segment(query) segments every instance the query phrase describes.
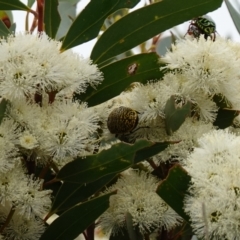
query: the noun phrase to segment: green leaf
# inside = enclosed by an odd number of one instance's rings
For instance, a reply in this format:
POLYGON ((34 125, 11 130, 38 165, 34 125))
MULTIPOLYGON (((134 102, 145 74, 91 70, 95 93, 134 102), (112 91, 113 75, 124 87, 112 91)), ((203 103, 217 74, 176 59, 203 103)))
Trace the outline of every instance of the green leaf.
POLYGON ((53 203, 52 207, 48 216, 49 218, 53 213, 57 213, 61 211, 64 211, 85 200, 90 197, 105 186, 108 183, 117 175, 115 174, 111 174, 101 178, 96 181, 86 184, 78 184, 74 183, 64 182, 59 191, 53 203))
POLYGON ((232 108, 232 104, 231 103, 224 95, 220 94, 216 94, 213 96, 213 100, 216 104, 218 108, 232 108))
POLYGON ((138 227, 136 226, 134 226, 134 222, 133 221, 132 216, 128 211, 125 216, 125 219, 128 232, 129 238, 129 239, 134 240, 143 240, 143 237, 140 232, 138 227))
POLYGON ((2 22, 4 21, 0 20, 0 36, 3 37, 7 37, 10 33, 11 35, 11 33, 4 23, 2 22))
POLYGON ((60 4, 62 2, 67 2, 73 5, 74 5, 82 0, 59 0, 60 4))
POLYGON ((173 142, 158 142, 156 143, 152 143, 154 144, 150 146, 142 149, 136 152, 136 157, 135 155, 134 162, 135 164, 147 159, 159 153, 160 152, 165 150, 170 144, 175 143, 173 142))
POLYGON ((214 126, 218 126, 221 129, 227 128, 227 127, 231 126, 235 117, 239 115, 239 111, 238 110, 228 109, 219 109, 218 112, 217 117, 214 123, 213 124, 214 126))
POLYGON ((58 30, 61 20, 58 10, 58 0, 53 0, 49 1, 45 1, 44 8, 44 17, 45 31, 46 33, 49 37, 54 39, 58 30))
POLYGON ((4 99, 2 99, 0 103, 0 124, 5 116, 5 114, 7 107, 7 106, 9 103, 10 102, 4 99))
POLYGON ((130 0, 132 1, 126 0, 92 0, 78 16, 73 23, 64 39, 62 44, 61 51, 71 48, 95 38, 98 34, 107 16, 119 9, 124 8, 131 8, 135 6, 140 0, 130 0))
POLYGON ((29 8, 24 4, 20 1, 18 0, 0 0, 0 9, 3 10, 21 10, 28 11, 31 9, 29 8))
POLYGON ((180 165, 176 164, 170 169, 169 174, 167 178, 161 182, 156 191, 159 196, 176 212, 186 221, 189 223, 190 219, 188 215, 184 212, 183 207, 183 203, 185 195, 187 192, 191 179, 191 178, 187 173, 180 165))
POLYGON ((31 8, 35 1, 36 0, 28 0, 27 6, 30 8, 31 8))
POLYGON ((172 27, 197 16, 200 16, 221 6, 222 0, 181 0, 167 0, 165 1, 161 1, 147 6, 132 12, 119 20, 105 31, 98 40, 93 49, 90 57, 94 63, 100 63, 104 61, 128 50, 144 42, 158 34, 172 27))
POLYGON ((164 65, 159 63, 159 57, 154 53, 141 54, 126 58, 108 65, 100 69, 103 72, 104 80, 101 85, 99 85, 97 89, 93 89, 92 87, 88 87, 86 93, 79 95, 75 94, 75 98, 88 102, 88 106, 93 106, 99 104, 108 100, 118 95, 128 87, 131 83, 136 82, 147 83, 148 80, 155 79, 159 79, 163 77, 163 72, 160 71, 160 67, 164 65))
POLYGON ((56 37, 56 39, 60 39, 66 35, 66 34, 73 22, 73 18, 74 20, 76 17, 76 5, 73 5, 75 4, 70 2, 64 1, 60 1, 59 4, 58 10, 61 18, 60 27, 59 25, 58 31, 56 37))
POLYGON ((240 15, 239 13, 233 6, 230 2, 229 0, 225 0, 225 3, 227 7, 232 19, 237 30, 240 35, 240 15))
POLYGON ((138 140, 134 145, 124 143, 120 143, 113 145, 110 149, 104 150, 98 154, 85 156, 87 157, 83 158, 85 159, 79 158, 67 164, 62 168, 57 176, 57 178, 67 182, 78 183, 86 183, 94 181, 102 177, 113 173, 117 173, 122 171, 130 167, 133 163, 136 152, 141 149, 151 146, 153 143, 149 141, 145 140, 138 140))
POLYGON ((184 122, 186 118, 190 115, 191 111, 191 106, 192 106, 191 102, 188 101, 184 103, 183 104, 182 102, 183 106, 179 107, 176 102, 179 99, 176 99, 176 96, 171 96, 169 100, 167 102, 165 106, 165 118, 166 128, 167 134, 171 135, 174 131, 177 131, 184 122))
POLYGON ((64 213, 53 222, 46 230, 41 237, 40 240, 53 239, 63 240, 70 239, 74 239, 80 234, 91 224, 105 211, 106 211, 109 206, 109 197, 117 192, 113 192, 91 200, 75 206, 64 213))

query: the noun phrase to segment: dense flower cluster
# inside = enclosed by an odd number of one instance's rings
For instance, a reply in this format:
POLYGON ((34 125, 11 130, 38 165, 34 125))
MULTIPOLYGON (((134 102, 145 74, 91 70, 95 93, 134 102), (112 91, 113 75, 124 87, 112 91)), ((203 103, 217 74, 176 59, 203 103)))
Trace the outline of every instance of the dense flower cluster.
POLYGON ((240 203, 240 147, 240 137, 226 130, 215 130, 203 135, 198 142, 199 145, 186 160, 184 166, 192 178, 192 183, 189 189, 189 194, 185 199, 185 210, 191 217, 192 226, 197 236, 201 238, 206 237, 206 233, 212 239, 238 239, 240 235, 239 225, 240 217, 239 213, 240 203))
POLYGON ((92 65, 90 60, 84 59, 70 51, 60 52, 61 42, 50 39, 43 33, 39 35, 23 33, 0 40, 1 63, 0 68, 0 83, 1 109, 6 108, 5 115, 0 124, 0 225, 4 227, 4 222, 11 216, 10 220, 7 226, 0 231, 4 239, 39 239, 45 228, 42 219, 50 209, 51 203, 51 190, 43 190, 43 180, 38 179, 35 168, 42 167, 54 162, 56 168, 61 166, 79 156, 85 156, 92 152, 97 142, 98 116, 94 111, 88 108, 86 103, 75 102, 71 100, 73 92, 81 93, 85 91, 88 85, 95 86, 101 82, 102 77, 96 65, 92 65), (30 165, 34 166, 31 171, 30 165))
POLYGON ((121 228, 126 228, 126 215, 129 214, 132 218, 134 228, 138 228, 141 233, 149 233, 156 229, 161 230, 161 226, 168 230, 180 224, 182 220, 180 216, 173 210, 157 195, 156 190, 159 180, 149 174, 142 172, 128 171, 127 173, 123 174, 116 184, 110 187, 107 192, 117 189, 117 194, 110 197, 110 206, 106 212, 100 217, 99 222, 100 228, 106 233, 112 232, 115 236, 119 232, 121 232, 121 228))

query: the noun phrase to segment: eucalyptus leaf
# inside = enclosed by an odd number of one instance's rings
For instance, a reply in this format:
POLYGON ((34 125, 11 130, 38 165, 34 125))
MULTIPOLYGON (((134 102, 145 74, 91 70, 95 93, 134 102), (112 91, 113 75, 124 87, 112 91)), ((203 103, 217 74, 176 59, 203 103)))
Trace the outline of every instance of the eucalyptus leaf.
POLYGON ((89 41, 97 36, 107 16, 119 9, 124 8, 131 8, 135 6, 140 0, 130 0, 132 1, 126 0, 91 0, 89 4, 85 7, 75 20, 71 26, 67 34, 64 39, 62 44, 61 51, 63 51, 81 44, 85 42, 89 41))
POLYGON ((187 193, 188 188, 191 180, 191 178, 187 173, 180 165, 176 164, 170 170, 167 178, 161 182, 156 191, 159 196, 176 212, 187 222, 189 223, 190 219, 188 215, 184 212, 183 208, 183 204, 184 198, 187 193))
POLYGON ((142 43, 164 31, 188 20, 214 10, 221 6, 222 0, 181 0, 169 0, 165 1, 161 1, 147 6, 132 12, 122 18, 109 27, 101 36, 93 48, 90 58, 94 61, 93 62, 98 64, 104 61, 128 50, 142 43))
POLYGON ((35 0, 28 0, 27 6, 31 8, 32 6, 35 2, 35 0))
POLYGON ((82 0, 59 0, 60 4, 62 2, 66 2, 72 4, 70 5, 75 5, 82 0))
POLYGON ((157 154, 162 151, 164 151, 170 144, 174 144, 177 142, 158 142, 154 143, 150 146, 142 149, 136 152, 135 159, 134 157, 134 162, 135 164, 147 159, 157 154))
POLYGON ((88 183, 96 180, 107 175, 120 172, 130 167, 134 162, 134 158, 138 150, 151 146, 153 143, 149 141, 145 140, 138 140, 134 145, 124 143, 120 143, 113 145, 110 149, 104 150, 97 154, 93 155, 89 155, 84 158, 79 158, 65 165, 60 171, 57 176, 57 178, 67 182, 78 183, 88 183))
POLYGON ((236 28, 239 34, 240 34, 240 14, 233 6, 229 0, 225 0, 225 3, 230 14, 236 28))
POLYGON ((4 21, 0 20, 0 36, 2 37, 6 37, 10 34, 11 34, 10 30, 9 30, 3 22, 4 21))
POLYGON ((187 101, 186 103, 182 101, 184 101, 186 101, 183 99, 178 100, 182 102, 182 106, 180 108, 176 102, 177 101, 178 101, 177 97, 175 96, 171 96, 169 100, 166 103, 164 113, 165 111, 165 118, 166 128, 167 134, 171 135, 174 131, 177 131, 184 122, 187 117, 190 116, 191 110, 191 106, 192 106, 191 102, 187 101))
POLYGON ((134 226, 134 222, 133 221, 132 216, 128 211, 125 215, 126 226, 128 231, 129 239, 134 240, 142 240, 144 239, 137 226, 134 226))
POLYGON ((232 125, 233 123, 234 118, 238 116, 239 115, 239 111, 237 110, 229 109, 225 108, 227 109, 219 109, 218 112, 217 117, 213 124, 215 126, 220 127, 218 128, 222 129, 226 128, 232 125))
POLYGON ((44 10, 44 17, 45 31, 48 36, 53 39, 54 39, 58 30, 61 20, 60 15, 58 11, 58 0, 52 0, 50 1, 45 1, 44 10))
POLYGON ((7 107, 7 106, 9 103, 9 101, 4 99, 2 99, 0 103, 0 124, 5 116, 5 114, 7 107))
POLYGON ((106 176, 105 176, 93 182, 87 184, 83 184, 64 182, 59 190, 59 191, 54 201, 49 214, 48 213, 48 217, 49 217, 54 213, 65 211, 68 209, 92 196, 94 194, 101 189, 117 175, 115 174, 111 174, 106 176))
POLYGON ((0 0, 0 9, 3 10, 20 10, 29 11, 30 9, 29 7, 24 4, 20 1, 18 0, 0 0))
POLYGON ((74 239, 80 234, 91 224, 105 211, 106 211, 109 206, 109 197, 117 192, 112 192, 93 199, 83 203, 75 206, 64 213, 54 221, 51 224, 46 230, 41 237, 40 240, 53 239, 63 240, 70 239, 74 239))
POLYGON ((80 94, 82 95, 75 94, 75 99, 79 99, 87 102, 89 106, 93 106, 99 104, 112 98, 118 95, 128 87, 132 83, 136 82, 147 83, 148 80, 155 79, 161 79, 164 74, 159 68, 164 65, 159 63, 159 56, 154 53, 147 53, 135 55, 113 63, 101 68, 104 78, 104 82, 95 89, 90 86, 87 89, 86 93, 80 94))
POLYGON ((76 5, 73 4, 73 3, 66 1, 60 1, 59 4, 58 10, 61 18, 60 27, 59 25, 58 31, 56 37, 56 39, 60 39, 64 37, 68 31, 73 22, 73 18, 74 20, 76 17, 76 5))

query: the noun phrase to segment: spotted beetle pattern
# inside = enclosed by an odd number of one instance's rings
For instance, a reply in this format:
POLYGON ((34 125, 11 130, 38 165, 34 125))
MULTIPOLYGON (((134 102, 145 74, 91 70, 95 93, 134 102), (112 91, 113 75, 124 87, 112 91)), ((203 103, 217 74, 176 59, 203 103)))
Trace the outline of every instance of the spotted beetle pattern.
POLYGON ((122 106, 115 109, 109 114, 107 122, 107 126, 109 130, 112 134, 123 134, 130 133, 135 129, 138 124, 138 112, 132 109, 127 107, 122 106))

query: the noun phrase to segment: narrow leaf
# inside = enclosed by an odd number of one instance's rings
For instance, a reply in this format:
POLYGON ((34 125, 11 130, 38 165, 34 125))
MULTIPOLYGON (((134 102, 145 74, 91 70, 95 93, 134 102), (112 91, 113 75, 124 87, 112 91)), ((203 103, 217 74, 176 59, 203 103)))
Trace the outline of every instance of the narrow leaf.
POLYGON ((6 37, 10 34, 11 34, 10 30, 8 29, 2 20, 0 20, 0 36, 2 37, 6 37))
MULTIPOLYGON (((178 130, 188 116, 190 115, 191 111, 191 102, 187 101, 186 103, 182 103, 183 106, 179 107, 177 102, 175 102, 179 100, 174 96, 171 96, 169 100, 167 102, 165 106, 165 116, 166 130, 169 135, 171 135, 173 132, 178 130)), ((185 100, 181 100, 179 101, 183 101, 185 100)))
POLYGON ((235 117, 239 115, 239 111, 230 109, 219 109, 218 112, 217 117, 214 123, 213 122, 214 126, 218 126, 221 129, 227 128, 227 127, 231 126, 235 117))
POLYGON ((185 220, 189 223, 189 216, 184 212, 183 207, 183 203, 185 195, 187 192, 191 179, 191 178, 187 173, 180 165, 176 164, 170 169, 169 174, 166 179, 161 182, 156 191, 159 196, 175 211, 185 220))
POLYGON ((74 20, 76 17, 76 4, 66 1, 61 1, 60 0, 58 9, 60 16, 61 20, 60 25, 57 32, 56 39, 60 39, 64 37, 68 31, 73 22, 73 18, 74 20))
POLYGON ((119 9, 124 8, 131 8, 135 6, 140 0, 131 0, 133 1, 125 0, 92 0, 78 16, 73 23, 64 39, 62 44, 61 51, 68 49, 81 44, 95 38, 98 34, 107 16, 119 9))
POLYGON ((126 51, 142 43, 164 31, 183 22, 206 13, 214 10, 221 6, 222 0, 181 0, 168 0, 158 2, 134 11, 119 20, 105 31, 101 36, 93 48, 90 58, 96 63, 101 63, 108 59, 126 51))
POLYGON ((93 87, 88 87, 86 93, 79 95, 75 94, 75 98, 88 102, 88 106, 93 106, 99 104, 108 100, 118 95, 128 87, 131 83, 136 82, 147 83, 148 80, 155 79, 161 79, 163 76, 163 72, 160 71, 160 67, 164 65, 159 64, 159 57, 154 53, 150 53, 146 54, 140 54, 130 57, 124 59, 108 65, 100 69, 103 73, 104 77, 104 80, 101 85, 99 85, 97 89, 91 88, 93 87))
POLYGON ((52 214, 62 211, 66 211, 66 210, 83 201, 90 197, 94 194, 101 189, 117 175, 115 174, 111 174, 101 178, 96 181, 86 184, 78 184, 74 183, 64 182, 59 191, 53 203, 51 210, 49 214, 49 218, 52 214))
POLYGON ((157 142, 150 146, 140 150, 136 152, 135 159, 134 157, 134 162, 135 164, 147 159, 153 156, 166 149, 169 145, 175 143, 173 142, 157 142))
POLYGON ((29 8, 24 4, 20 1, 18 0, 0 0, 0 9, 3 10, 21 10, 28 11, 31 9, 29 8))
POLYGON ((109 197, 117 192, 113 192, 108 194, 107 194, 83 203, 79 204, 67 211, 55 220, 47 229, 43 234, 39 240, 54 239, 63 240, 70 239, 74 239, 80 234, 91 224, 105 211, 106 211, 109 206, 109 197))
POLYGON ((7 100, 3 99, 2 99, 0 103, 0 124, 5 116, 5 114, 7 107, 7 106, 9 103, 7 100))
POLYGON ((58 30, 61 20, 58 10, 58 0, 53 0, 49 1, 45 1, 44 13, 44 17, 45 31, 46 33, 49 37, 54 39, 58 30))
POLYGON ((129 239, 134 240, 143 240, 143 237, 139 230, 138 226, 134 226, 134 224, 132 216, 128 211, 125 216, 125 219, 128 232, 129 238, 129 239))
POLYGON ((28 0, 27 6, 31 8, 35 1, 36 0, 28 0))
POLYGON ((229 0, 225 0, 226 5, 233 21, 236 28, 239 34, 240 34, 240 15, 239 13, 233 6, 230 2, 229 0))
POLYGON ((152 145, 153 143, 149 141, 145 140, 138 140, 134 145, 124 143, 120 143, 113 145, 110 149, 104 150, 98 154, 86 156, 85 159, 79 158, 67 164, 62 168, 57 176, 57 178, 67 182, 80 183, 86 183, 94 181, 102 177, 113 173, 117 173, 122 171, 130 167, 133 163, 136 152, 141 149, 152 145))

